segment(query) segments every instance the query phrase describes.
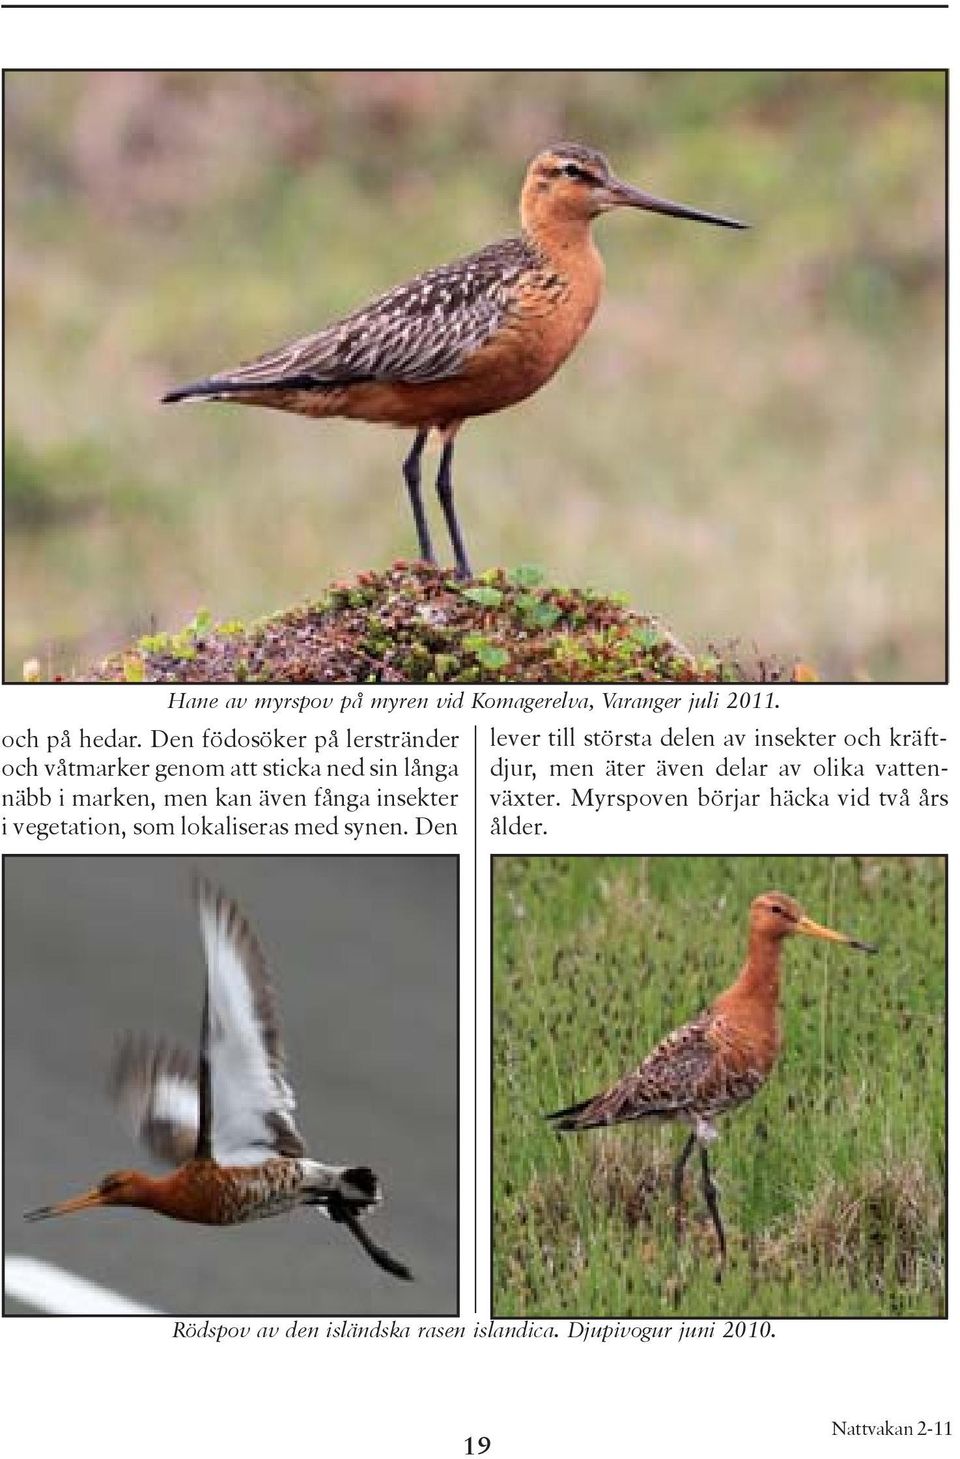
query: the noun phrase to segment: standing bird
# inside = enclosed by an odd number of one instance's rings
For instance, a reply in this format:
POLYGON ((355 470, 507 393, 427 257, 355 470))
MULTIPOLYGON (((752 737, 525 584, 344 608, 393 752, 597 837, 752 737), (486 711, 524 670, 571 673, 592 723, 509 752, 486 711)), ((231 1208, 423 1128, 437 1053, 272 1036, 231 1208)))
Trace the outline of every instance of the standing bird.
POLYGON ((708 1146, 719 1135, 713 1120, 752 1098, 770 1075, 782 1045, 779 1009, 780 957, 784 938, 797 933, 844 944, 872 954, 877 948, 813 922, 793 898, 773 890, 757 897, 750 905, 748 955, 737 979, 705 1012, 666 1036, 637 1067, 604 1092, 546 1116, 558 1131, 575 1131, 646 1118, 686 1122, 692 1129, 673 1171, 673 1192, 679 1238, 684 1167, 695 1145, 699 1145, 703 1193, 717 1236, 721 1268, 726 1254, 726 1241, 708 1158, 708 1146))
POLYGON ((178 1166, 170 1175, 156 1178, 131 1169, 106 1175, 90 1192, 26 1213, 26 1220, 44 1219, 96 1206, 139 1206, 179 1220, 216 1225, 230 1225, 286 1212, 301 1204, 317 1207, 333 1221, 345 1225, 377 1265, 398 1278, 411 1279, 411 1271, 370 1239, 358 1218, 382 1200, 381 1184, 370 1168, 326 1165, 310 1158, 294 1119, 295 1099, 287 1078, 274 992, 259 941, 235 903, 199 878, 195 890, 208 971, 198 1059, 161 1041, 127 1037, 119 1047, 111 1079, 113 1096, 131 1128, 157 1159, 178 1166))
POLYGON ((578 144, 557 144, 538 154, 529 165, 520 198, 521 233, 399 285, 339 321, 241 365, 167 392, 162 403, 201 398, 271 407, 314 417, 347 417, 414 430, 414 444, 402 467, 423 560, 436 562, 421 498, 420 459, 431 430, 438 433, 443 444, 436 488, 452 544, 458 578, 470 577, 470 568, 453 501, 452 466, 454 439, 464 420, 518 404, 545 384, 570 355, 592 320, 601 296, 605 268, 591 236, 592 219, 616 207, 632 207, 741 230, 748 224, 651 196, 615 178, 603 154, 578 144))

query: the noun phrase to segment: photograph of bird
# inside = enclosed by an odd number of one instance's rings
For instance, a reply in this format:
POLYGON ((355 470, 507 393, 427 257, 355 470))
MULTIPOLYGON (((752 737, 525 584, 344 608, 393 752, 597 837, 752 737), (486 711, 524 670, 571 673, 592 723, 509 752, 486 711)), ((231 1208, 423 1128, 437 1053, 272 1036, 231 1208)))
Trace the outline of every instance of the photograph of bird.
POLYGON ((555 143, 530 162, 520 197, 521 234, 489 245, 463 259, 430 270, 394 288, 335 323, 259 356, 253 361, 169 390, 162 403, 203 399, 269 407, 314 418, 345 417, 413 430, 414 443, 402 466, 422 560, 436 562, 421 495, 421 457, 431 431, 437 433, 443 446, 436 488, 454 553, 456 577, 466 580, 472 572, 454 504, 452 466, 455 437, 465 421, 515 405, 540 389, 558 370, 582 338, 600 304, 605 268, 590 231, 594 218, 610 210, 627 207, 737 230, 749 224, 654 196, 616 178, 602 153, 577 143, 555 143))
POLYGON ((119 1045, 111 1077, 112 1097, 133 1132, 156 1158, 177 1168, 157 1178, 132 1169, 112 1172, 86 1193, 25 1213, 31 1222, 103 1206, 140 1207, 181 1221, 226 1226, 284 1213, 304 1204, 346 1228, 378 1266, 396 1278, 412 1280, 410 1268, 371 1239, 361 1219, 383 1199, 380 1181, 368 1166, 327 1164, 309 1157, 295 1118, 296 1100, 287 1076, 275 992, 259 940, 236 902, 198 876, 194 888, 206 961, 206 985, 198 1055, 148 1037, 126 1037, 119 1045))
POLYGON ((726 1237, 720 1214, 718 1192, 711 1173, 708 1149, 719 1134, 714 1121, 754 1097, 773 1071, 783 1043, 779 1004, 781 955, 785 939, 797 934, 834 942, 869 953, 876 953, 876 947, 814 922, 791 896, 770 890, 755 898, 750 908, 747 957, 737 978, 704 1012, 664 1037, 637 1067, 602 1092, 546 1115, 557 1132, 572 1132, 640 1120, 680 1121, 691 1129, 674 1168, 672 1185, 678 1238, 680 1231, 684 1168, 695 1147, 699 1149, 702 1191, 715 1230, 721 1269, 726 1257, 726 1237))

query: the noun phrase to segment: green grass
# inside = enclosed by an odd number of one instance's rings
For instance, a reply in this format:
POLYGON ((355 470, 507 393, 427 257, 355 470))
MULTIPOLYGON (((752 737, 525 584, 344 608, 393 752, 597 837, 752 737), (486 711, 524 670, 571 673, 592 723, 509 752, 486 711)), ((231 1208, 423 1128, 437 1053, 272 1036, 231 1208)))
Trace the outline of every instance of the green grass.
POLYGON ((494 1313, 502 1316, 593 1315, 912 1316, 942 1314, 944 1303, 944 869, 934 858, 706 857, 498 858, 494 876, 494 1313), (656 1040, 710 1002, 733 978, 744 955, 746 910, 752 897, 772 886, 793 894, 815 919, 880 945, 878 957, 797 937, 785 947, 783 989, 785 1049, 773 1075, 752 1103, 720 1121, 720 1138, 711 1150, 731 1254, 723 1285, 715 1284, 715 1242, 692 1161, 687 1174, 687 1227, 679 1247, 674 1236, 669 1172, 685 1137, 684 1128, 642 1124, 559 1136, 546 1127, 542 1114, 595 1092, 636 1065, 656 1040))
POLYGON ((349 422, 311 422, 215 404, 160 408, 163 389, 320 326, 399 279, 515 230, 518 187, 527 158, 547 141, 576 137, 604 148, 623 177, 691 204, 743 215, 757 226, 742 234, 628 212, 598 220, 596 232, 607 263, 607 297, 585 342, 554 382, 523 407, 468 426, 457 445, 457 499, 476 569, 537 560, 552 581, 624 595, 635 611, 659 615, 698 654, 736 639, 745 651, 812 663, 824 678, 941 679, 944 668, 944 88, 942 76, 905 73, 245 74, 240 73, 12 73, 6 84, 6 438, 9 480, 6 565, 6 671, 15 678, 27 657, 70 675, 125 641, 192 618, 201 603, 219 620, 259 618, 414 550, 400 467, 406 439, 349 422))

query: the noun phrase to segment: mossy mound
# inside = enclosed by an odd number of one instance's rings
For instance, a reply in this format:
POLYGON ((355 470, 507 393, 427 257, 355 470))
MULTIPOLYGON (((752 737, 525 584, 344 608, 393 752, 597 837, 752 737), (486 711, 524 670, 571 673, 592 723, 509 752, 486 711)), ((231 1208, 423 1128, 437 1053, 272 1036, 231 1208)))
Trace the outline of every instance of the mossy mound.
POLYGON ((385 573, 361 573, 353 583, 334 584, 323 597, 249 624, 234 622, 215 624, 204 612, 178 634, 158 633, 108 656, 92 673, 94 680, 114 682, 429 683, 707 683, 790 678, 780 666, 758 662, 746 668, 731 654, 693 655, 657 619, 628 609, 621 601, 586 590, 546 586, 538 569, 492 570, 465 584, 426 564, 397 562, 385 573))

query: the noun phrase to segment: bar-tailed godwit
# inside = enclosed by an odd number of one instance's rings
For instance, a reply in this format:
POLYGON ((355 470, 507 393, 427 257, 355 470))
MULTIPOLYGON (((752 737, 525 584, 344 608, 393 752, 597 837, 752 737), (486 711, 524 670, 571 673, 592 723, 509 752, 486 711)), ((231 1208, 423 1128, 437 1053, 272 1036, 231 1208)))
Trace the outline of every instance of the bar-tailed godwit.
POLYGON ((454 439, 465 420, 511 407, 543 387, 570 355, 593 319, 602 292, 604 268, 590 231, 595 217, 614 208, 629 207, 735 229, 749 226, 735 219, 691 208, 648 194, 616 178, 603 154, 582 145, 563 143, 545 149, 530 162, 520 198, 521 233, 401 284, 335 323, 268 352, 249 363, 170 390, 163 403, 203 398, 269 407, 313 417, 345 417, 403 427, 416 433, 403 469, 422 559, 436 562, 421 497, 420 459, 431 431, 443 442, 436 488, 454 552, 456 575, 466 579, 471 570, 454 506, 452 474, 454 439))

